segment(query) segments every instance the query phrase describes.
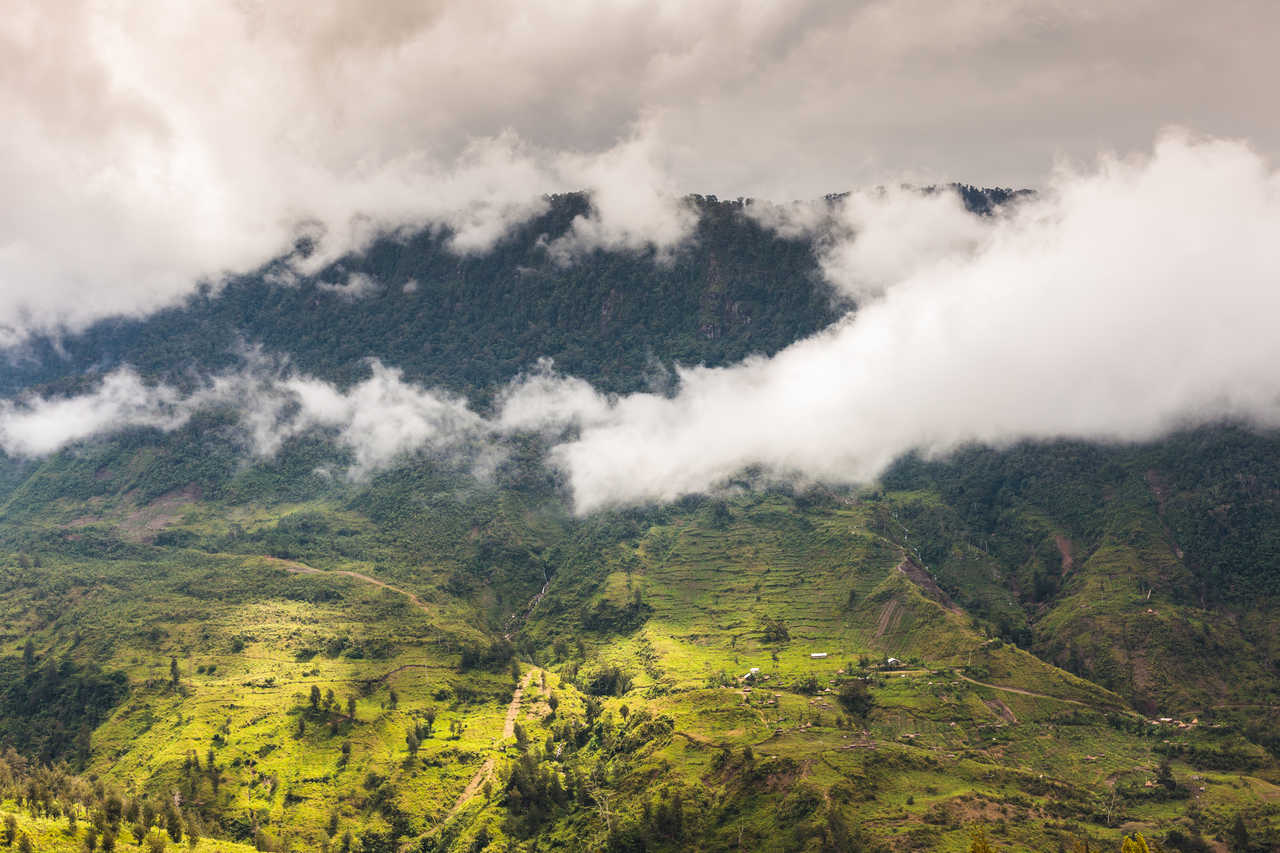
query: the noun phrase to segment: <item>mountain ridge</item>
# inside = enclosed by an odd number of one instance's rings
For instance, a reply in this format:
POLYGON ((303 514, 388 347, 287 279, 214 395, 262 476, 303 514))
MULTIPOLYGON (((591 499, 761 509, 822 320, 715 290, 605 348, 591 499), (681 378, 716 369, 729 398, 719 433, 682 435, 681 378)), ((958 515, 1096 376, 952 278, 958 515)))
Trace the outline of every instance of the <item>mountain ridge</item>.
MULTIPOLYGON (((143 425, 78 440, 39 458, 0 457, 0 662, 18 687, 0 703, 0 744, 15 749, 30 687, 66 696, 122 684, 38 756, 9 755, 0 771, 0 803, 53 850, 79 848, 80 834, 57 834, 46 821, 56 811, 101 817, 125 849, 195 831, 202 849, 235 842, 265 849, 322 849, 415 850, 516 849, 733 850, 744 840, 763 850, 967 849, 979 825, 1015 849, 1048 849, 1080 839, 1111 846, 1138 829, 1188 851, 1246 819, 1262 845, 1280 838, 1280 663, 1277 549, 1280 435, 1229 422, 1134 445, 1047 441, 900 458, 878 482, 858 487, 775 483, 748 470, 709 494, 577 516, 537 430, 506 435, 502 457, 484 470, 443 452, 417 448, 363 477, 342 477, 354 454, 324 425, 285 435, 274 457, 248 453, 241 425, 226 406, 199 410, 173 429, 143 425)), ((499 386, 543 356, 611 393, 646 388, 675 362, 719 364, 784 347, 837 317, 810 243, 766 235, 735 203, 703 198, 699 239, 668 263, 645 254, 597 252, 577 265, 517 276, 544 231, 536 223, 483 259, 448 256, 440 233, 386 241, 294 288, 248 277, 148 319, 108 323, 42 354, 53 367, 7 369, 7 393, 73 394, 126 361, 148 382, 179 382, 237 367, 239 337, 340 388, 363 380, 369 355, 484 407, 499 386), (351 303, 317 286, 331 273, 372 275, 383 290, 351 303)), ((577 195, 554 202, 550 216, 564 228, 587 202, 577 195)))

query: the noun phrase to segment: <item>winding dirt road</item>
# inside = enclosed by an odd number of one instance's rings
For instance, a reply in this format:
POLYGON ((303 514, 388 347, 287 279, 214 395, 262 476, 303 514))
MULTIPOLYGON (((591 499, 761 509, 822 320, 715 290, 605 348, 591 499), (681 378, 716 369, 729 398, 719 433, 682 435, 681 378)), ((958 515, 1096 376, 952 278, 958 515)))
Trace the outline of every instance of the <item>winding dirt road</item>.
POLYGON ((979 681, 956 672, 957 677, 973 684, 995 690, 1018 694, 1036 698, 1047 699, 1071 704, 1083 707, 1091 707, 1085 703, 1077 700, 1043 694, 1018 688, 996 685, 979 681))
POLYGON ((300 574, 344 576, 377 586, 405 597, 418 609, 426 615, 431 615, 431 612, 425 603, 414 594, 406 590, 394 586, 374 577, 357 572, 345 570, 321 570, 302 563, 268 556, 269 561, 279 564, 289 572, 300 574))

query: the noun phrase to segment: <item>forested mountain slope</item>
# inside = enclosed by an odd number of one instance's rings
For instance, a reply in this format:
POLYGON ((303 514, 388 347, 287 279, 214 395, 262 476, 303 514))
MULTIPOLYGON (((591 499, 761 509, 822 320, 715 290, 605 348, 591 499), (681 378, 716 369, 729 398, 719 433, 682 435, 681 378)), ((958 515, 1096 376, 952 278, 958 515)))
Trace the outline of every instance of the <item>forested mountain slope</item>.
MULTIPOLYGON (((344 258, 308 277, 294 279, 280 262, 202 292, 176 307, 144 318, 103 321, 78 334, 34 339, 0 366, 0 392, 58 380, 74 383, 81 374, 129 364, 145 374, 178 377, 191 370, 205 373, 236 364, 245 344, 288 357, 301 371, 344 384, 363 376, 363 359, 377 358, 404 371, 409 380, 478 397, 544 358, 554 359, 560 369, 612 392, 645 388, 674 364, 726 364, 754 353, 772 353, 834 321, 844 309, 820 277, 811 241, 780 236, 745 214, 745 203, 691 195, 697 225, 690 239, 666 258, 650 251, 596 251, 564 263, 546 249, 589 209, 584 194, 551 196, 547 213, 514 228, 487 253, 459 254, 449 248, 450 233, 437 229, 385 236, 359 255, 344 258), (355 298, 342 290, 353 275, 373 282, 355 298)), ((1009 190, 956 186, 969 210, 984 215, 1014 195, 1009 190)))
MULTIPOLYGON (((47 849, 82 849, 88 825, 124 849, 200 836, 199 849, 485 850, 965 849, 980 826, 1001 846, 1045 851, 1082 839, 1118 848, 1121 836, 1142 830, 1172 849, 1201 851, 1242 824, 1260 851, 1280 841, 1280 509, 1280 435, 1231 423, 1135 446, 1048 442, 901 459, 876 483, 844 488, 763 483, 748 473, 716 493, 665 504, 575 516, 539 432, 512 434, 491 467, 421 449, 363 477, 340 476, 352 454, 324 427, 289 436, 273 457, 251 455, 227 408, 214 405, 177 427, 110 430, 38 458, 0 458, 0 749, 0 806, 47 849)), ((374 357, 422 385, 447 388, 483 407, 503 384, 544 357, 609 392, 664 386, 671 364, 721 364, 780 349, 834 321, 844 309, 819 277, 814 244, 767 233, 737 203, 695 198, 700 220, 694 241, 670 257, 603 251, 564 265, 542 249, 587 203, 571 194, 484 255, 456 256, 440 232, 388 238, 308 280, 272 283, 274 266, 151 317, 107 322, 57 341, 34 341, 1 372, 7 393, 72 394, 119 364, 177 384, 241 364, 247 345, 342 386, 364 379, 374 357), (323 285, 367 275, 375 288, 356 300, 323 285)), ((965 189, 969 207, 982 213, 1008 193, 965 189)))

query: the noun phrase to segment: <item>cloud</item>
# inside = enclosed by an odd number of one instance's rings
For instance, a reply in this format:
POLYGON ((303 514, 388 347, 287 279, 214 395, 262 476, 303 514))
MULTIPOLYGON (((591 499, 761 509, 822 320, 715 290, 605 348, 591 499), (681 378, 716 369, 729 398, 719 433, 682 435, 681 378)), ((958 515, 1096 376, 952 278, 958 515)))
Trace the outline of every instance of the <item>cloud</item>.
MULTIPOLYGON (((332 283, 321 281, 317 282, 317 289, 334 295, 341 300, 348 303, 357 301, 376 294, 383 289, 371 276, 361 273, 350 273, 344 283, 332 283)), ((406 288, 405 292, 412 292, 406 288)))
POLYGON ((857 300, 881 295, 888 286, 935 266, 956 261, 976 251, 993 230, 996 222, 969 214, 957 192, 924 190, 907 186, 856 191, 834 198, 785 205, 755 204, 745 208, 750 216, 783 236, 808 238, 815 244, 822 273, 841 296, 857 300))
POLYGON ((217 406, 237 411, 249 452, 261 458, 273 457, 288 439, 316 429, 330 431, 339 445, 351 451, 354 460, 346 474, 356 480, 400 462, 405 455, 424 450, 461 452, 465 445, 488 431, 482 419, 469 409, 465 401, 445 393, 426 390, 405 382, 400 371, 372 361, 369 378, 344 390, 321 380, 293 373, 257 353, 250 353, 246 369, 213 377, 185 395, 168 384, 146 385, 131 369, 124 368, 105 375, 94 390, 74 397, 36 397, 0 402, 0 448, 8 455, 31 458, 46 456, 82 440, 141 426, 171 431, 185 425, 197 411, 217 406))
POLYGON ((541 359, 535 369, 514 379, 499 393, 496 406, 495 426, 506 433, 525 431, 557 434, 572 425, 593 425, 607 422, 612 416, 612 405, 610 399, 593 388, 588 381, 556 373, 551 359, 541 359))
POLYGON ((106 376, 93 393, 70 398, 48 398, 38 397, 17 401, 0 401, 0 447, 6 454, 25 457, 44 456, 83 438, 128 427, 144 426, 172 430, 187 422, 190 412, 177 392, 168 386, 146 385, 133 370, 124 369, 106 376))
POLYGON ((294 257, 295 275, 309 274, 383 230, 448 226, 456 252, 484 252, 513 225, 544 210, 543 193, 590 188, 593 208, 556 249, 670 247, 688 221, 676 199, 688 191, 787 199, 906 179, 1016 185, 1038 182, 1056 155, 1091 156, 1099 147, 1132 150, 1170 120, 1221 135, 1250 137, 1264 153, 1278 151, 1280 120, 1260 82, 1278 75, 1271 35, 1280 25, 1280 7, 1266 0, 1236 0, 1211 6, 1186 0, 1115 3, 1020 0, 917 0, 660 3, 484 0, 280 2, 110 3, 18 0, 0 20, 0 194, 0 345, 17 343, 32 331, 81 326, 105 315, 146 313, 181 299, 198 283, 255 268, 287 250, 303 231, 320 241, 310 261, 294 257))
POLYGON ((688 236, 696 222, 696 214, 684 201, 674 183, 658 161, 656 142, 652 133, 640 133, 600 157, 569 156, 560 164, 567 174, 579 175, 591 198, 591 209, 588 215, 575 217, 567 233, 550 243, 549 252, 563 263, 568 263, 580 253, 597 249, 634 251, 653 246, 663 258, 688 236))
POLYGON ((297 413, 287 420, 282 431, 295 434, 316 426, 337 429, 339 442, 353 451, 354 463, 348 474, 357 478, 390 466, 407 454, 426 448, 439 450, 459 446, 470 437, 483 433, 483 420, 470 410, 463 399, 421 389, 404 382, 400 370, 386 367, 374 361, 370 378, 343 392, 322 380, 297 378, 284 381, 282 388, 287 397, 298 404, 297 413))
MULTIPOLYGON (((866 208, 865 234, 881 241, 883 228, 901 233, 890 249, 925 245, 912 230, 941 228, 954 251, 926 252, 928 263, 900 265, 895 251, 857 252, 858 234, 830 256, 856 260, 845 268, 881 270, 889 287, 836 325, 775 355, 723 368, 682 368, 676 395, 634 394, 602 403, 571 383, 546 386, 543 398, 580 419, 580 435, 557 446, 552 457, 566 473, 579 512, 614 504, 667 500, 714 487, 747 466, 779 476, 837 482, 867 482, 908 449, 940 454, 970 441, 999 445, 1021 439, 1145 440, 1175 428, 1229 417, 1280 426, 1280 340, 1273 328, 1280 301, 1280 177, 1256 152, 1235 141, 1196 141, 1172 134, 1147 158, 1105 158, 1090 172, 1062 169, 1044 194, 972 232, 952 228, 952 207, 898 202, 866 208)), ((520 412, 538 411, 531 401, 516 395, 520 412)))
POLYGON ((1145 157, 1103 157, 1089 170, 1063 165, 1043 192, 990 219, 969 218, 952 196, 878 193, 774 217, 779 228, 803 228, 820 236, 824 267, 860 306, 831 327, 776 354, 721 368, 679 367, 673 392, 607 396, 544 362, 500 392, 493 415, 482 418, 461 399, 406 383, 398 370, 372 361, 368 379, 344 389, 250 357, 246 371, 215 377, 190 394, 147 384, 127 369, 109 374, 92 393, 69 399, 32 397, 0 403, 0 448, 14 455, 40 456, 88 436, 135 424, 173 430, 204 405, 236 406, 254 452, 268 457, 293 435, 325 429, 353 453, 352 477, 389 467, 417 450, 472 453, 490 462, 506 436, 534 430, 550 438, 552 464, 562 471, 579 513, 613 505, 663 501, 715 488, 747 468, 798 481, 866 482, 908 450, 940 455, 971 441, 998 446, 1023 439, 1149 440, 1175 429, 1232 417, 1267 427, 1280 426, 1280 340, 1273 328, 1280 300, 1280 172, 1245 143, 1169 133, 1145 157))

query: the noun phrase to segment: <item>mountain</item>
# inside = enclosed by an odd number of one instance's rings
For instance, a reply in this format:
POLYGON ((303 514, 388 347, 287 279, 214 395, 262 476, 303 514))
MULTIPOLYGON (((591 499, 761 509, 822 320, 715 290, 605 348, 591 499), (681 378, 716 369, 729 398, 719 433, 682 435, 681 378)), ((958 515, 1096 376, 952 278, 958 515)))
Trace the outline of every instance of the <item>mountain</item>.
MULTIPOLYGON (((492 458, 419 447, 361 476, 344 476, 356 453, 324 424, 286 434, 274 454, 255 454, 231 405, 222 398, 182 420, 103 429, 44 455, 0 459, 0 809, 43 850, 82 850, 88 826, 121 849, 197 839, 196 850, 334 850, 967 850, 978 831, 1007 849, 1114 848, 1136 831, 1172 850, 1222 849, 1220 839, 1261 851, 1280 845, 1280 435, 1234 422, 1188 430, 1146 444, 1029 443, 899 459, 878 482, 854 488, 778 483, 745 471, 715 494, 575 516, 541 431, 514 432, 492 458)), ((84 393, 126 364, 146 382, 188 390, 263 358, 346 390, 367 379, 372 359, 488 413, 508 383, 547 359, 605 392, 670 391, 675 365, 720 365, 779 350, 830 325, 849 309, 823 282, 813 240, 780 237, 747 215, 748 203, 695 196, 696 235, 673 255, 601 250, 566 264, 544 248, 588 208, 585 196, 563 195, 485 254, 455 255, 443 231, 390 235, 312 275, 290 280, 281 261, 149 317, 116 319, 9 353, 0 386, 9 397, 60 399, 84 393)), ((971 212, 987 216, 1014 193, 959 187, 971 212)))

